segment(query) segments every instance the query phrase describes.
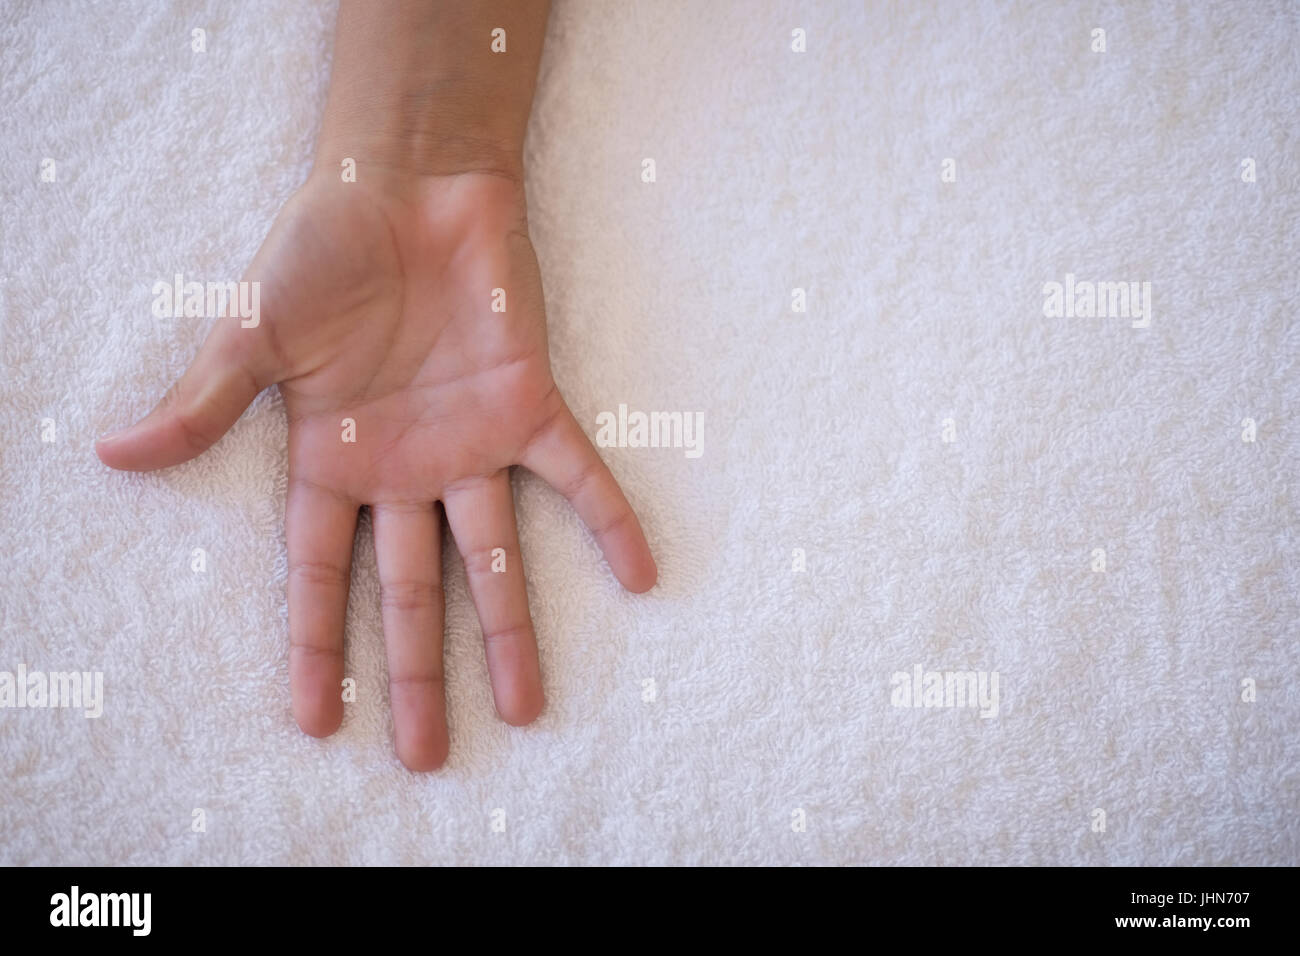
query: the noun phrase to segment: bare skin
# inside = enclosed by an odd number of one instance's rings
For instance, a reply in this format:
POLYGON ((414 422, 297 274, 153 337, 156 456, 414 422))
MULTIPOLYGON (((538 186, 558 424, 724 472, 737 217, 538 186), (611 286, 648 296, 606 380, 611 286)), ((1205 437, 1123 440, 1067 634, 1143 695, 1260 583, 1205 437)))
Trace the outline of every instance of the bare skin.
MULTIPOLYGON (((487 136, 456 140, 473 144, 473 156, 437 149, 437 166, 417 169, 389 160, 391 140, 378 138, 357 182, 343 182, 331 159, 286 203, 244 278, 261 283, 261 322, 244 329, 237 318, 220 319, 191 367, 146 419, 99 442, 98 456, 114 469, 150 470, 187 462, 221 438, 260 390, 278 384, 289 420, 289 484, 286 514, 291 694, 296 721, 311 736, 331 735, 342 722, 343 636, 353 541, 360 506, 371 506, 398 756, 412 770, 436 769, 448 755, 442 644, 441 510, 463 557, 482 631, 497 712, 508 724, 528 724, 544 707, 541 679, 517 536, 508 468, 522 464, 566 496, 593 533, 618 580, 637 593, 653 587, 658 573, 641 529, 625 497, 562 398, 550 372, 540 270, 530 241, 517 147, 502 150, 502 163, 485 163, 487 136), (505 551, 505 572, 493 571, 493 551, 505 551), (355 442, 343 442, 345 418, 355 422, 355 442), (493 310, 495 289, 505 290, 504 312, 493 310)), ((371 142, 360 132, 350 146, 371 142)))

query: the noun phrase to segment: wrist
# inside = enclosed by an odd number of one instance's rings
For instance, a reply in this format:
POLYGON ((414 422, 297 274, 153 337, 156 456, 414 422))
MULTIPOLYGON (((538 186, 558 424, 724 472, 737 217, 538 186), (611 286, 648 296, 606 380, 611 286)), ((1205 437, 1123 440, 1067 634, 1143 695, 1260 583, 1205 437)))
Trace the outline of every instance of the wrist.
POLYGON ((451 162, 445 154, 431 167, 377 159, 386 154, 381 151, 358 151, 370 160, 358 159, 356 180, 341 180, 341 170, 328 152, 321 150, 307 180, 290 201, 294 208, 314 209, 355 200, 383 214, 392 223, 407 221, 414 215, 422 228, 432 229, 444 238, 473 235, 482 238, 509 233, 528 235, 527 206, 522 171, 493 161, 489 166, 478 163, 451 162))
POLYGON ((312 170, 343 177, 345 171, 359 179, 375 175, 421 177, 484 173, 523 183, 522 141, 503 131, 463 122, 431 104, 426 109, 426 117, 402 116, 384 107, 375 108, 373 117, 325 118, 312 170))
POLYGON ((338 170, 346 158, 355 161, 359 178, 367 167, 403 174, 445 176, 479 171, 522 181, 522 150, 545 27, 546 4, 484 0, 476 4, 430 3, 425 0, 342 0, 339 10, 331 83, 317 149, 317 165, 323 170, 338 170), (501 48, 494 49, 494 35, 500 35, 501 48))

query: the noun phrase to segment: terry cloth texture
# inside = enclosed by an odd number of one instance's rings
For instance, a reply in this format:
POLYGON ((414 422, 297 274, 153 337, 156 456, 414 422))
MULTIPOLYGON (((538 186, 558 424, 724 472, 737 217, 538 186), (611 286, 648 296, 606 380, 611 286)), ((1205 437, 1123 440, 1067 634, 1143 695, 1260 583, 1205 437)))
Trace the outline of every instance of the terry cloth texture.
POLYGON ((0 7, 0 389, 0 670, 102 671, 104 715, 38 708, 0 709, 0 862, 9 864, 452 863, 1300 864, 1297 501, 1300 16, 1294 3, 555 3, 526 150, 531 226, 544 276, 555 377, 591 436, 602 411, 703 413, 702 455, 671 447, 601 449, 644 522, 662 577, 648 596, 623 593, 573 510, 535 475, 515 475, 519 523, 549 706, 534 726, 515 730, 497 720, 460 558, 447 548, 447 649, 452 755, 441 773, 409 774, 394 757, 370 522, 357 535, 346 666, 358 687, 339 734, 322 742, 300 734, 289 713, 284 534, 286 420, 278 394, 267 391, 209 454, 158 474, 114 474, 95 459, 93 438, 146 412, 193 357, 211 322, 152 316, 155 281, 236 279, 310 164, 327 82, 335 11, 328 3, 56 2, 0 7), (1150 283, 1150 317, 1086 315, 1084 281, 1150 283), (927 682, 970 671, 998 706, 925 706, 927 682))

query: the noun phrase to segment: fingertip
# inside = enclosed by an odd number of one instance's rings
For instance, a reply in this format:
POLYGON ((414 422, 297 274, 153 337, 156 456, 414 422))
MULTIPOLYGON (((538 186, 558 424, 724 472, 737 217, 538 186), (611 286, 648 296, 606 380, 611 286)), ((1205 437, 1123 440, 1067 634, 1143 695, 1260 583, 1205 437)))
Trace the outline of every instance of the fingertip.
POLYGON ((391 706, 394 724, 394 748, 399 759, 406 768, 414 772, 427 772, 439 769, 446 761, 449 751, 449 736, 446 718, 446 704, 441 679, 437 681, 420 681, 400 682, 390 685, 391 706))
POLYGON ((445 736, 440 739, 432 737, 406 743, 399 738, 396 748, 399 759, 408 770, 418 773, 424 773, 436 771, 444 765, 449 753, 449 742, 445 736))
POLYGON ((658 569, 653 557, 646 547, 638 557, 634 558, 620 569, 617 575, 621 584, 630 592, 640 594, 650 591, 657 583, 658 577, 658 569))
POLYGON ((186 430, 183 424, 174 416, 159 415, 155 412, 135 424, 101 437, 95 445, 97 455, 104 464, 116 470, 145 472, 170 467, 186 462, 201 453, 208 446, 186 430))
POLYGON ((130 434, 135 426, 128 426, 110 432, 98 438, 95 443, 95 451, 98 458, 104 465, 117 470, 132 470, 130 466, 130 459, 127 454, 131 444, 124 441, 130 434))
POLYGON ((342 700, 332 695, 299 693, 294 695, 293 708, 295 719, 301 731, 311 737, 322 738, 330 736, 338 730, 342 723, 343 713, 342 700))
POLYGON ((341 725, 341 714, 334 716, 323 713, 302 714, 296 717, 299 728, 307 735, 316 738, 325 738, 333 735, 341 725))
POLYGON ((496 707, 499 717, 510 726, 521 727, 532 723, 539 717, 544 707, 544 696, 540 687, 521 689, 518 693, 510 695, 510 700, 496 700, 496 707))
POLYGON ((642 594, 647 593, 653 589, 657 583, 657 574, 648 577, 643 581, 639 581, 625 582, 625 588, 630 592, 636 594, 642 594))

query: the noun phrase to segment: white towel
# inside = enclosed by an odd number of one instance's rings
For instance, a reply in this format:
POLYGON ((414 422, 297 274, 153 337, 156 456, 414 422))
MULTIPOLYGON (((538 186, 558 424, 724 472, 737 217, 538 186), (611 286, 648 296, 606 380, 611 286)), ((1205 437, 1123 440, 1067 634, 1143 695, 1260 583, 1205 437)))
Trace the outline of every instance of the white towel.
POLYGON ((527 147, 530 219, 543 270, 555 377, 592 437, 605 410, 702 412, 702 453, 622 446, 601 450, 642 518, 662 574, 650 595, 624 594, 570 507, 533 475, 515 476, 520 529, 549 705, 535 726, 513 730, 496 719, 461 561, 447 548, 450 762, 440 773, 409 774, 393 755, 371 527, 361 523, 348 616, 347 671, 359 688, 338 735, 320 742, 298 732, 289 709, 283 523, 286 424, 278 395, 266 392, 209 454, 160 474, 114 474, 95 459, 93 438, 146 412, 195 354, 209 323, 152 317, 154 281, 236 279, 309 165, 328 77, 334 8, 295 2, 29 2, 0 6, 0 373, 0 671, 103 673, 102 717, 71 708, 0 708, 0 863, 804 863, 1300 864, 1297 499, 1300 336, 1296 323, 1300 29, 1291 4, 555 3, 527 147), (1045 284, 1150 282, 1152 318, 1045 316, 1045 284), (997 706, 907 706, 916 669, 999 680, 997 706))

